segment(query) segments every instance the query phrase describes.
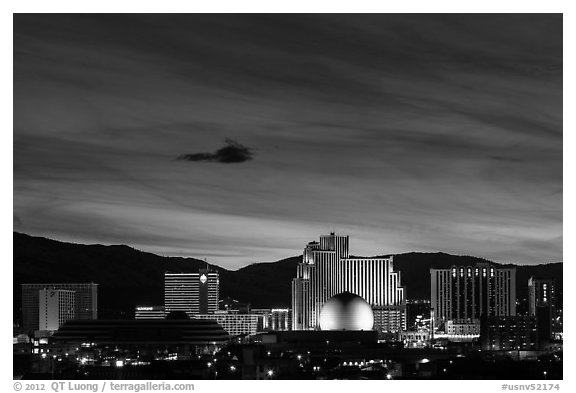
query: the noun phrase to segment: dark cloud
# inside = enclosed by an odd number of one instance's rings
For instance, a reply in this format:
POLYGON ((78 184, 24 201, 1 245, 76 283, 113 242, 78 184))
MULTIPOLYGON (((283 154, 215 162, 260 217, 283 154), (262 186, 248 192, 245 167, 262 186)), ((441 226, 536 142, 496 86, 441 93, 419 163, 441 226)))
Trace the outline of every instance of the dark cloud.
POLYGON ((178 160, 195 161, 202 161, 226 163, 241 163, 252 159, 253 154, 251 149, 232 139, 225 139, 226 146, 218 150, 214 153, 199 153, 179 155, 178 160))

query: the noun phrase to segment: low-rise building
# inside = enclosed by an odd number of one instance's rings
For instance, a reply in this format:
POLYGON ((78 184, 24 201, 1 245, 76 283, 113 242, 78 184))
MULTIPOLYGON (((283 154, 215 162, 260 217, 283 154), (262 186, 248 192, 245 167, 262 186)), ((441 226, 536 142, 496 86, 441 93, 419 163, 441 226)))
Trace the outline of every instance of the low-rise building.
POLYGON ((135 320, 146 319, 165 319, 166 315, 165 308, 164 306, 135 306, 135 320))
POLYGON ((538 349, 538 338, 536 317, 532 316, 491 316, 481 318, 481 331, 480 335, 481 345, 483 350, 534 350, 538 349))
POLYGON ((247 314, 230 311, 219 311, 212 314, 198 314, 193 316, 194 319, 214 320, 231 336, 238 336, 255 334, 257 332, 258 322, 258 315, 251 313, 247 314))

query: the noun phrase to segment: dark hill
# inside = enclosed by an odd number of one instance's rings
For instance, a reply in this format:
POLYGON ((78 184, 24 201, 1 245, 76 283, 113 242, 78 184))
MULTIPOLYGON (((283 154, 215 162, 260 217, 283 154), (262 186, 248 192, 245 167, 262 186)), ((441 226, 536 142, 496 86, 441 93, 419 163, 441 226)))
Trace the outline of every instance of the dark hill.
MULTIPOLYGON (((164 257, 123 246, 84 245, 61 242, 14 232, 13 242, 14 248, 13 274, 14 284, 14 320, 20 320, 21 283, 64 282, 95 282, 99 284, 99 317, 130 317, 136 304, 163 304, 163 275, 165 271, 182 272, 194 272, 205 265, 204 261, 191 258, 164 257)), ((243 302, 250 302, 254 308, 265 307, 289 307, 291 302, 291 283, 301 256, 295 256, 276 262, 252 264, 234 272, 211 264, 220 274, 221 297, 229 296, 243 302)), ((434 267, 445 267, 472 264, 483 259, 466 256, 457 256, 441 253, 408 253, 393 256, 395 269, 402 271, 402 284, 406 286, 408 299, 428 299, 430 291, 429 268, 434 267)), ((531 275, 554 278, 558 283, 560 293, 562 288, 562 263, 533 266, 517 266, 518 298, 526 297, 526 282, 531 275)))
MULTIPOLYGON (((14 320, 20 320, 21 295, 20 284, 24 283, 61 282, 94 282, 99 284, 99 315, 104 318, 130 317, 136 304, 163 304, 163 276, 165 271, 180 272, 195 272, 207 264, 203 261, 192 258, 164 257, 134 249, 123 245, 119 246, 87 245, 67 243, 14 232, 13 242, 14 254, 13 270, 14 320)), ((221 297, 229 296, 238 300, 250 302, 253 307, 290 306, 291 278, 294 274, 299 257, 293 257, 278 262, 256 264, 245 267, 237 271, 232 271, 213 265, 209 265, 219 271, 221 297), (290 277, 285 283, 282 277, 290 277)))

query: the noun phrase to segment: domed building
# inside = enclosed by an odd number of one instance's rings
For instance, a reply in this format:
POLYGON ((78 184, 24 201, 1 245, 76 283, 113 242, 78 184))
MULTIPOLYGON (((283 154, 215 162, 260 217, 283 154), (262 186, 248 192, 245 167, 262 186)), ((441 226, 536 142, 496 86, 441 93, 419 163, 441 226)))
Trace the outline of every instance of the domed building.
POLYGON ((400 272, 394 270, 393 256, 367 258, 349 256, 349 236, 340 236, 332 232, 328 235, 322 235, 319 242, 315 241, 308 243, 304 249, 301 262, 297 265, 296 276, 292 282, 292 330, 313 330, 326 329, 320 325, 320 313, 322 308, 333 296, 348 291, 359 296, 368 302, 373 311, 374 329, 380 332, 396 332, 406 328, 406 296, 405 289, 402 285, 400 272))
POLYGON ((355 331, 362 330, 372 330, 374 325, 374 316, 371 306, 361 297, 355 294, 345 291, 334 296, 325 303, 320 311, 319 322, 321 330, 351 330, 355 331))

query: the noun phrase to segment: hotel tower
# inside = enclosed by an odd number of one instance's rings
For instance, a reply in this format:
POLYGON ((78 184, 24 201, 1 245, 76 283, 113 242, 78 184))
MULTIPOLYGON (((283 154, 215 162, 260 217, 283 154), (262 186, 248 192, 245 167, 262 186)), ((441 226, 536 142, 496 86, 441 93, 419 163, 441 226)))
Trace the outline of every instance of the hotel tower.
POLYGON ((449 268, 430 268, 431 280, 431 306, 434 310, 434 324, 439 325, 450 320, 455 321, 473 322, 479 320, 481 316, 516 316, 516 268, 501 267, 486 263, 478 263, 474 266, 453 266, 449 268))
POLYGON ((302 261, 297 265, 297 274, 292 283, 292 303, 293 311, 292 326, 293 330, 314 330, 319 328, 319 313, 324 303, 334 295, 347 291, 360 296, 372 306, 375 318, 375 329, 383 331, 396 331, 405 327, 405 292, 400 283, 400 273, 393 270, 393 258, 349 258, 349 236, 339 236, 332 233, 320 237, 320 242, 315 241, 308 244, 304 250, 302 261))
POLYGON ((198 273, 174 273, 166 272, 164 276, 165 282, 165 310, 166 314, 175 311, 182 311, 191 317, 197 314, 215 313, 218 309, 219 293, 219 275, 217 271, 212 271, 208 269, 200 269, 198 273))

